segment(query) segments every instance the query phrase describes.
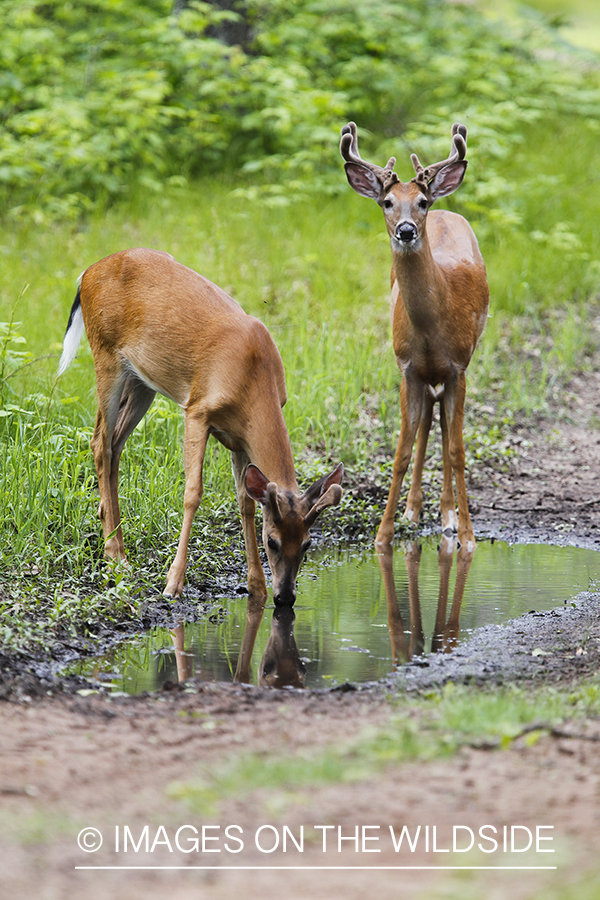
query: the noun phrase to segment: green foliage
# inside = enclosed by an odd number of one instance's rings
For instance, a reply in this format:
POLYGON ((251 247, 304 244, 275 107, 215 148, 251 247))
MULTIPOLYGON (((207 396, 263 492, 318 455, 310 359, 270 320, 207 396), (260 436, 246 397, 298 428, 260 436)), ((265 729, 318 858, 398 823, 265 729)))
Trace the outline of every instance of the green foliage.
MULTIPOLYGON (((172 558, 182 516, 176 496, 182 493, 181 420, 165 400, 156 402, 145 424, 130 439, 120 472, 122 514, 131 559, 137 562, 134 574, 102 560, 97 509, 97 484, 90 448, 91 427, 68 421, 69 405, 57 409, 51 399, 38 395, 24 398, 19 405, 7 404, 0 412, 0 442, 3 464, 0 468, 0 581, 0 644, 13 650, 43 646, 46 650, 56 637, 96 634, 101 622, 112 624, 136 617, 141 598, 156 594, 172 558)), ((191 576, 207 583, 223 568, 239 563, 240 543, 223 523, 236 516, 232 489, 215 493, 212 489, 215 477, 227 484, 227 459, 213 446, 207 456, 207 493, 191 544, 191 576)))
POLYGON ((183 801, 197 814, 217 814, 220 802, 229 797, 245 797, 257 791, 256 801, 268 807, 270 798, 278 793, 280 808, 300 791, 317 788, 330 784, 366 781, 382 769, 416 759, 421 762, 449 755, 466 746, 506 749, 517 739, 530 744, 563 722, 597 715, 600 710, 600 692, 597 682, 593 681, 573 689, 507 687, 490 691, 456 686, 452 683, 426 697, 408 698, 404 695, 393 698, 394 712, 383 727, 351 732, 346 742, 325 747, 321 750, 299 751, 281 761, 270 759, 267 766, 263 756, 255 754, 233 754, 216 768, 201 767, 200 778, 174 783, 168 789, 169 796, 183 801))
POLYGON ((14 375, 29 356, 28 351, 16 349, 25 344, 27 340, 17 331, 21 323, 10 322, 0 322, 0 415, 7 413, 3 408, 11 389, 9 382, 10 377, 14 375))
POLYGON ((225 172, 232 186, 276 204, 307 192, 342 189, 337 148, 340 124, 351 118, 387 140, 377 153, 416 150, 426 158, 445 152, 451 119, 466 119, 479 153, 480 177, 465 190, 471 213, 479 212, 492 227, 518 219, 518 204, 508 201, 509 185, 496 165, 519 145, 525 123, 552 122, 564 111, 583 119, 599 115, 600 97, 598 72, 573 58, 558 66, 559 43, 540 18, 524 15, 509 21, 491 17, 470 6, 429 0, 245 0, 254 38, 246 48, 227 46, 206 32, 223 14, 207 3, 197 2, 178 16, 172 15, 172 0, 84 0, 75 4, 56 0, 4 0, 0 7, 0 92, 0 208, 13 216, 76 217, 98 204, 120 196, 135 182, 150 191, 209 172, 225 172), (257 186, 255 173, 262 172, 264 183, 257 186))
MULTIPOLYGON (((451 203, 473 222, 488 267, 493 313, 469 371, 466 435, 470 459, 508 459, 514 451, 507 432, 515 414, 543 411, 574 370, 592 365, 598 342, 592 300, 600 288, 600 194, 587 186, 598 160, 598 67, 559 45, 539 17, 522 14, 508 21, 440 0, 247 0, 254 39, 242 50, 205 35, 216 9, 200 3, 174 18, 170 0, 81 0, 5 0, 0 5, 0 206, 6 225, 0 239, 0 457, 0 578, 0 603, 14 647, 32 643, 23 621, 50 620, 55 600, 64 622, 82 630, 113 606, 127 617, 140 591, 160 588, 182 520, 181 419, 165 401, 159 401, 128 443, 122 463, 121 491, 128 552, 140 579, 117 590, 101 561, 95 478, 89 445, 94 409, 94 371, 86 344, 68 373, 55 384, 56 363, 77 274, 102 255, 133 245, 162 248, 219 284, 268 325, 285 362, 289 398, 285 413, 302 484, 342 459, 356 480, 363 471, 386 488, 390 453, 399 427, 398 380, 389 334, 389 246, 377 207, 354 194, 345 183, 338 152, 339 126, 350 118, 359 120, 363 153, 381 162, 394 153, 400 177, 409 177, 409 151, 416 150, 425 161, 447 154, 450 121, 464 118, 470 132, 469 175, 451 203)), ((206 462, 206 494, 194 528, 191 579, 240 562, 240 538, 228 454, 215 447, 206 462)), ((368 536, 379 513, 375 500, 352 501, 347 494, 342 508, 321 523, 356 524, 368 536)))

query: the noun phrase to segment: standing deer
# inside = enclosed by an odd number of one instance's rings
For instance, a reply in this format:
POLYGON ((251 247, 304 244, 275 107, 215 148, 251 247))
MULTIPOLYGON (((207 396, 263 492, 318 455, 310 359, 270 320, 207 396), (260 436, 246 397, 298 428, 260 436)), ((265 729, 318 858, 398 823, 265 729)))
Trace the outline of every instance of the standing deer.
POLYGON ((410 522, 416 523, 422 507, 421 480, 434 403, 439 400, 443 453, 443 487, 441 497, 442 528, 445 533, 457 533, 461 545, 476 546, 467 501, 464 471, 465 457, 462 433, 466 382, 465 373, 488 316, 489 294, 484 263, 472 228, 462 216, 446 211, 428 211, 435 201, 454 192, 462 182, 466 168, 466 127, 455 123, 452 129, 452 153, 446 160, 424 168, 414 153, 411 158, 416 175, 409 183, 402 183, 393 169, 396 161, 393 156, 383 168, 363 160, 359 155, 356 125, 352 122, 343 127, 340 147, 349 184, 361 195, 375 200, 382 207, 392 249, 391 308, 394 353, 401 372, 401 430, 394 461, 393 476, 385 511, 375 541, 385 545, 393 542, 395 514, 403 481, 418 432, 414 466, 405 515, 410 522), (457 522, 452 477, 454 473, 458 500, 457 522))
POLYGON ((184 519, 177 552, 168 574, 165 595, 174 597, 182 592, 192 520, 203 494, 202 470, 207 439, 212 434, 231 451, 248 561, 248 593, 266 598, 266 583, 259 556, 254 521, 255 501, 262 505, 264 543, 272 575, 274 604, 291 607, 295 600, 297 573, 310 540, 310 528, 323 508, 340 503, 343 465, 299 493, 289 438, 281 410, 287 399, 282 359, 267 329, 259 320, 246 314, 223 290, 163 252, 146 249, 130 249, 106 257, 83 272, 67 326, 58 374, 62 374, 74 357, 84 328, 94 357, 98 395, 98 412, 91 442, 98 478, 106 557, 125 560, 118 494, 119 459, 126 441, 159 392, 179 404, 185 415, 184 460, 185 470, 184 519))

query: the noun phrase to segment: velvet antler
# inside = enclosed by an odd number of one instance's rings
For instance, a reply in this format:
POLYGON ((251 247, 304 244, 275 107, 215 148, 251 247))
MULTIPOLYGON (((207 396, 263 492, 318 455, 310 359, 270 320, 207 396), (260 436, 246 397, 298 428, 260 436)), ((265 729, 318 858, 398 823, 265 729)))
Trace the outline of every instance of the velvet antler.
POLYGON ((340 147, 340 152, 345 162, 345 170, 348 175, 348 167, 359 167, 367 172, 372 173, 379 183, 381 193, 386 193, 393 184, 400 180, 393 170, 396 161, 396 157, 391 157, 383 168, 375 164, 363 160, 358 151, 357 128, 353 121, 342 127, 340 147))
POLYGON ((416 183, 425 193, 427 193, 429 185, 439 171, 448 166, 465 160, 466 150, 467 127, 461 124, 455 123, 452 127, 452 148, 450 156, 446 160, 423 167, 415 153, 411 154, 411 160, 416 174, 412 181, 416 183))

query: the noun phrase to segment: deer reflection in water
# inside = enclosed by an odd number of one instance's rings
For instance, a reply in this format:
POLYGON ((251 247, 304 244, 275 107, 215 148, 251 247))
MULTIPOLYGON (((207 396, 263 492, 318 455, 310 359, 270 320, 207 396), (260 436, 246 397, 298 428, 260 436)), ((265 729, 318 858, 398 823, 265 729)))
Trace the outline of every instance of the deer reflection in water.
POLYGON ((183 682, 194 675, 194 658, 193 654, 185 650, 185 642, 184 625, 180 623, 170 630, 173 642, 173 647, 175 652, 175 656, 178 682, 183 682))
MULTIPOLYGON (((307 671, 300 657, 294 634, 295 615, 292 607, 274 607, 270 636, 259 667, 258 676, 258 686, 267 686, 279 688, 289 686, 303 689, 307 671)), ((264 613, 265 606, 260 599, 249 595, 243 638, 234 678, 234 682, 251 683, 250 671, 251 660, 257 635, 264 613)), ((185 650, 184 625, 180 624, 171 629, 176 662, 178 682, 182 682, 200 673, 194 671, 194 654, 185 650)))
MULTIPOLYGON (((299 688, 304 688, 307 671, 300 657, 294 634, 295 613, 292 607, 274 607, 270 636, 259 666, 258 677, 258 686, 267 686, 279 688, 289 686, 299 688)), ((250 595, 248 602, 245 628, 234 681, 244 683, 250 683, 250 664, 257 633, 264 614, 264 605, 256 601, 250 595)))
MULTIPOLYGON (((422 547, 416 542, 406 542, 404 550, 404 557, 408 578, 408 589, 410 624, 410 636, 408 637, 398 602, 393 573, 393 551, 391 545, 378 548, 378 558, 382 573, 388 608, 388 622, 394 667, 424 652, 425 640, 422 623, 418 581, 422 547)), ((459 545, 455 535, 442 534, 438 550, 439 590, 435 624, 431 644, 431 651, 451 652, 458 642, 460 612, 464 591, 474 552, 474 544, 459 545), (456 581, 450 611, 446 620, 450 577, 455 549, 457 564, 456 581)))
MULTIPOLYGON (((293 607, 277 607, 273 609, 270 635, 258 669, 258 677, 251 678, 252 657, 257 637, 265 613, 265 605, 259 597, 248 595, 243 637, 233 681, 241 684, 257 681, 259 686, 304 688, 308 671, 301 659, 294 635, 295 615, 293 607)), ((421 547, 416 541, 404 544, 404 561, 408 577, 409 630, 400 610, 393 573, 393 550, 391 544, 378 548, 378 559, 383 578, 388 610, 388 624, 394 668, 425 651, 425 641, 419 592, 419 572, 421 557, 421 547)), ((436 616, 430 651, 450 652, 458 643, 460 611, 467 579, 474 554, 474 544, 460 545, 455 535, 442 534, 438 550, 439 588, 436 616), (456 554, 456 579, 449 611, 450 576, 456 554)), ((193 655, 185 650, 183 624, 172 630, 179 682, 201 673, 193 671, 194 661, 193 655)))

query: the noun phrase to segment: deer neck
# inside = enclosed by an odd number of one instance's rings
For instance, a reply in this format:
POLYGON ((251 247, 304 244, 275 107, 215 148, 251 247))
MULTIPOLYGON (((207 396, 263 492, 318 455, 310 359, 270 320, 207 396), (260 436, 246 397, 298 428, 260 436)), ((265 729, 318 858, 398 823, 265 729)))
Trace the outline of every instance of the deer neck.
POLYGON ((398 287, 399 297, 414 328, 420 330, 436 329, 438 321, 444 312, 445 283, 443 274, 434 260, 426 234, 424 234, 419 250, 393 251, 393 275, 398 287))
POLYGON ((279 408, 272 411, 268 428, 264 421, 260 421, 249 437, 247 451, 250 462, 257 466, 267 477, 271 481, 276 483, 278 487, 299 493, 290 441, 282 412, 279 408))

